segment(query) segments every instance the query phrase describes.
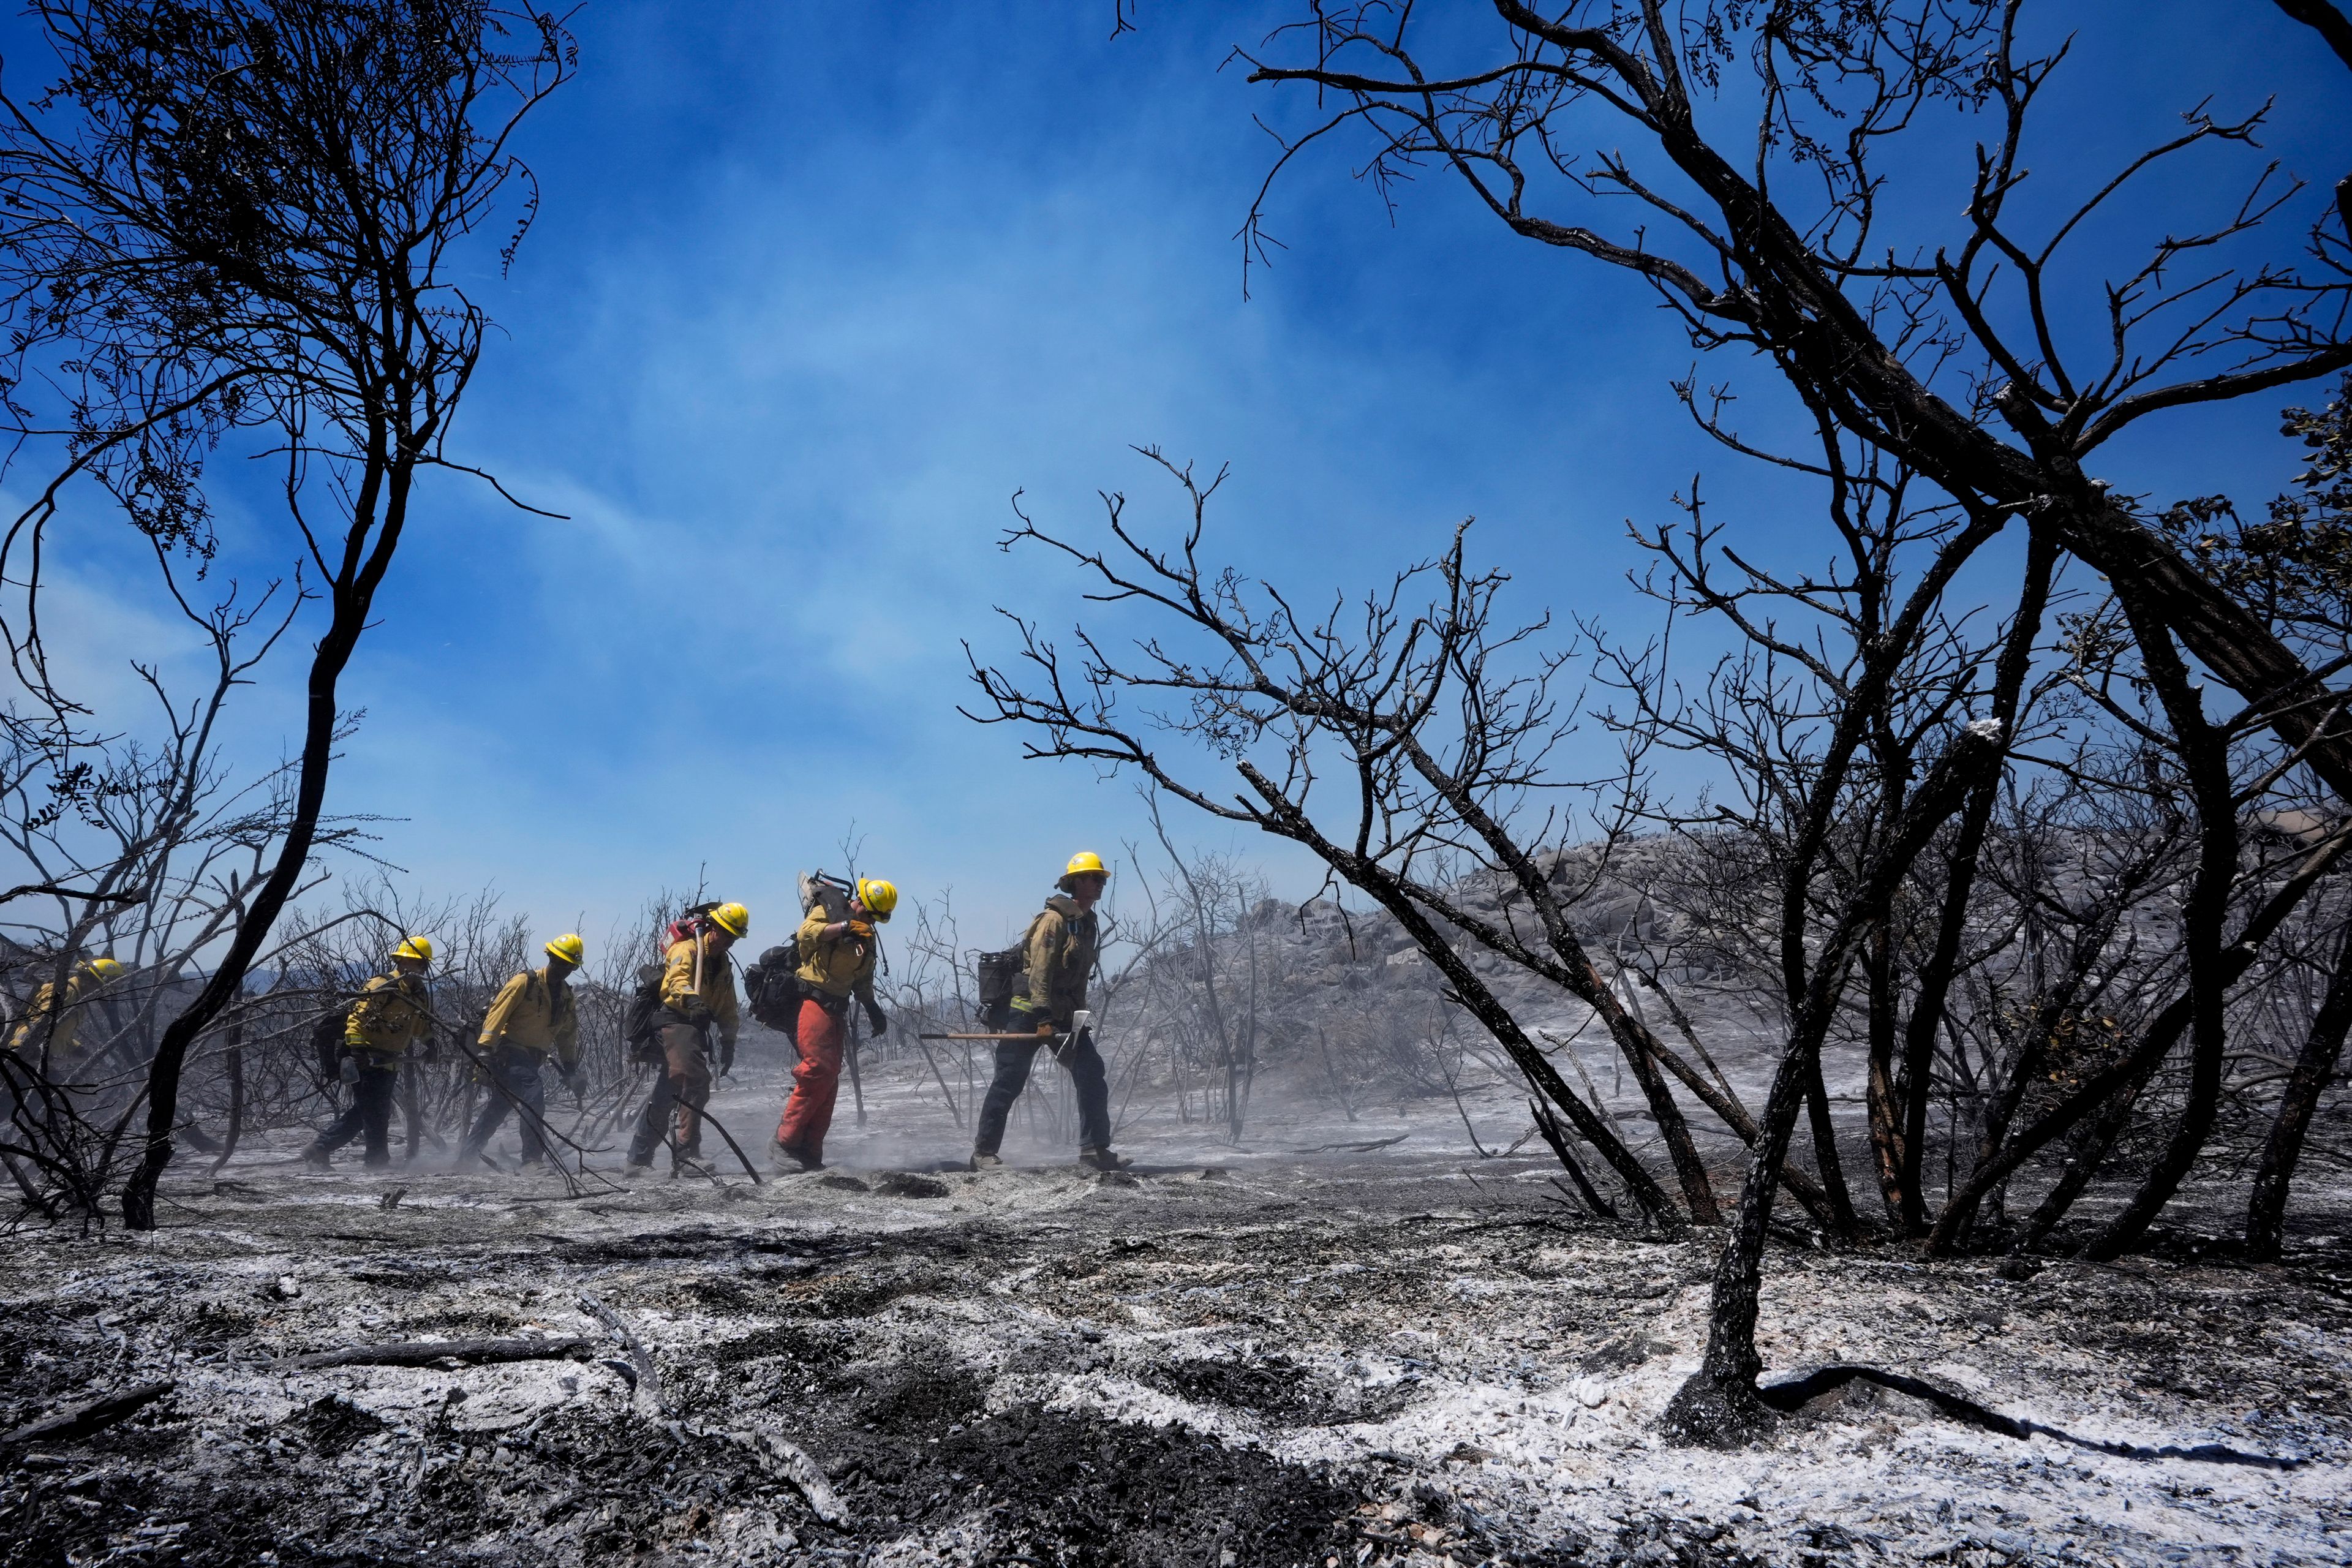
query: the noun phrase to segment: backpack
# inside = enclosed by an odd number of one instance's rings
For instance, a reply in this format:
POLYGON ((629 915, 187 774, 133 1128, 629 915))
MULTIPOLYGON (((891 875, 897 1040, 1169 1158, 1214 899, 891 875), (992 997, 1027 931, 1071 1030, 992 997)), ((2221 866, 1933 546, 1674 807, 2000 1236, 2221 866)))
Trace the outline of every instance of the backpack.
POLYGON ((662 1008, 661 986, 665 967, 657 963, 640 965, 636 973, 637 983, 630 996, 623 1025, 623 1040, 628 1059, 635 1061, 658 1061, 664 1058, 656 1040, 659 1026, 657 1016, 662 1008))
POLYGON ((1012 1027, 1012 1002, 1024 990, 1025 982, 1026 945, 1025 934, 1024 943, 999 951, 977 952, 975 959, 981 1027, 990 1032, 1009 1032, 1012 1027))
POLYGON ((665 950, 679 942, 694 940, 709 928, 705 918, 719 905, 717 901, 709 901, 689 907, 667 925, 665 950))
POLYGON ((850 900, 855 894, 855 886, 847 880, 822 871, 803 871, 798 878, 798 889, 803 918, 822 905, 828 924, 848 920, 850 900))
MULTIPOLYGON (((744 972, 746 1006, 757 1022, 789 1037, 796 1035, 801 1005, 810 993, 796 973, 803 961, 796 935, 766 950, 744 972)), ((821 871, 802 871, 798 877, 798 891, 803 918, 822 908, 828 923, 847 919, 854 886, 846 880, 821 871)))
POLYGON ((320 1086, 323 1087, 339 1083, 348 1021, 353 1004, 347 1003, 320 1016, 312 1026, 310 1037, 320 1086))
POLYGON ((791 1036, 796 1032, 799 1009, 806 991, 797 973, 801 959, 796 937, 765 951, 743 973, 747 1006, 754 1020, 768 1027, 791 1036))
MULTIPOLYGON (((658 1016, 663 1010, 661 989, 666 963, 640 964, 623 1022, 623 1043, 628 1061, 659 1063, 667 1060, 657 1037, 662 1024, 658 1016)), ((661 945, 664 954, 677 942, 698 940, 709 927, 707 916, 719 906, 719 901, 708 901, 689 906, 667 924, 661 945)))

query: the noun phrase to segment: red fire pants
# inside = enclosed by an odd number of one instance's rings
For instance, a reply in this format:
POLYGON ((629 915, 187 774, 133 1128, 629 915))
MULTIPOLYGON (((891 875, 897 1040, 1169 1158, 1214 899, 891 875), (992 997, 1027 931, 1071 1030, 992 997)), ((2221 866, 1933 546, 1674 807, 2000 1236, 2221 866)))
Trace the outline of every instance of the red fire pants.
POLYGON ((803 1000, 797 1020, 796 1042, 799 1058, 793 1073, 794 1086, 785 1104, 776 1135, 777 1141, 791 1155, 808 1163, 821 1162, 824 1139, 833 1118, 844 1055, 845 1022, 813 1000, 803 1000))

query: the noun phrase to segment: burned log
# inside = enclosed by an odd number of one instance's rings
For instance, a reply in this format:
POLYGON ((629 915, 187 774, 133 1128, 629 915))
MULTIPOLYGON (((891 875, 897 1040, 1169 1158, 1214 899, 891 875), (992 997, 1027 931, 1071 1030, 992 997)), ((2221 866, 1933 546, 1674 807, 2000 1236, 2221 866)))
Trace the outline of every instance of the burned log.
POLYGON ((596 1342, 586 1337, 564 1336, 542 1338, 461 1340, 362 1345, 284 1358, 277 1363, 279 1367, 305 1370, 359 1364, 431 1366, 448 1360, 479 1364, 569 1357, 596 1342))
POLYGON ((142 1384, 73 1405, 0 1436, 0 1448, 40 1443, 70 1441, 89 1436, 122 1421, 173 1390, 177 1384, 168 1380, 142 1384))

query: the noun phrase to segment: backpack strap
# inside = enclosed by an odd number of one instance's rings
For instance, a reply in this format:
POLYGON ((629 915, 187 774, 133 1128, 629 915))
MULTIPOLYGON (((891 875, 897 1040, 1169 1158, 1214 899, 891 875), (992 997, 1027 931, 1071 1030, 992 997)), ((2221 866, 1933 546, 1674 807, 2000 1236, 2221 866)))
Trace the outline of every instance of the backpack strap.
POLYGON ((1036 1003, 1045 1002, 1050 999, 1029 997, 1027 991, 1027 968, 1028 953, 1041 925, 1047 916, 1056 912, 1048 908, 1039 911, 1029 923, 1018 946, 1013 951, 1015 957, 1015 979, 1013 995, 1036 1003))

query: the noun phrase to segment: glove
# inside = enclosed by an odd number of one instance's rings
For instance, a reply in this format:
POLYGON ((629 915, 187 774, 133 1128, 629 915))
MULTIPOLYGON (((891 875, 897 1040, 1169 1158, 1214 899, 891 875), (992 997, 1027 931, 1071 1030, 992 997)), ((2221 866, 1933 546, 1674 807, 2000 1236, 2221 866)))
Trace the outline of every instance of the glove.
POLYGON ((875 936, 875 927, 869 922, 855 920, 845 922, 850 935, 861 941, 869 941, 875 936))
POLYGON ((878 1039, 887 1034, 888 1018, 877 1004, 868 1002, 866 1009, 873 1035, 878 1039))
POLYGON ((1037 1024, 1035 1032, 1042 1037, 1049 1037, 1055 1033, 1055 1027, 1050 1019, 1043 1019, 1037 1024))
POLYGON ((361 1071, 356 1055, 346 1053, 341 1058, 339 1074, 340 1081, 346 1085, 356 1086, 360 1080, 361 1071))
POLYGON ((722 1077, 730 1076, 734 1058, 736 1043, 734 1039, 722 1037, 719 1042, 719 1072, 722 1077))
POLYGON ((576 1067, 562 1073, 562 1081, 564 1088, 576 1098, 583 1097, 586 1087, 584 1074, 576 1067))

